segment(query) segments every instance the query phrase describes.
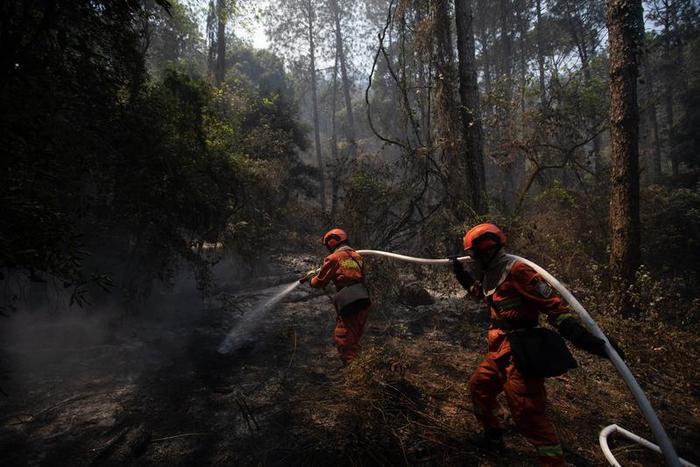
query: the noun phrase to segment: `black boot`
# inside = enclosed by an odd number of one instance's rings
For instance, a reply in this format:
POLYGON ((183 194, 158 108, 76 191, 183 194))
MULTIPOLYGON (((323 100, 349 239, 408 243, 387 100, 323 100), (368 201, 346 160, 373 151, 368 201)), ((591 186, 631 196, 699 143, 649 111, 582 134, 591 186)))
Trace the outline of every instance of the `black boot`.
POLYGON ((503 431, 500 429, 487 429, 476 438, 473 442, 474 445, 481 449, 501 453, 505 450, 505 446, 503 438, 503 431))

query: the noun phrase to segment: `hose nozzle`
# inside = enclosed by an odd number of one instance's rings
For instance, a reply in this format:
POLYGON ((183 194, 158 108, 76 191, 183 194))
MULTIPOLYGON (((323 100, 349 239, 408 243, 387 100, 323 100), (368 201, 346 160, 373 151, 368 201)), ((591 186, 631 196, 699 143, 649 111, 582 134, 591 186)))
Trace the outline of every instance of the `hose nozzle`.
POLYGON ((309 281, 320 272, 320 268, 316 268, 309 271, 302 277, 298 281, 303 284, 304 283, 309 281))

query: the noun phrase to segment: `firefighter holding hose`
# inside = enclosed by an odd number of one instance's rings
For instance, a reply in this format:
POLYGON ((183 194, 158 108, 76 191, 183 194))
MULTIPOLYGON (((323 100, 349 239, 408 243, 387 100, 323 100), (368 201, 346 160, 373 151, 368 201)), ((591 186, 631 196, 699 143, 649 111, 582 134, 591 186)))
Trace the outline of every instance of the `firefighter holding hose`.
POLYGON ((541 464, 548 466, 565 466, 565 462, 561 445, 553 424, 545 412, 546 400, 544 378, 560 375, 577 365, 560 336, 564 337, 577 347, 601 357, 606 357, 605 342, 585 329, 569 311, 565 304, 553 291, 550 285, 530 266, 505 254, 506 236, 495 224, 478 224, 464 235, 464 249, 473 260, 465 264, 453 258, 453 267, 457 280, 472 296, 483 299, 489 305, 488 352, 469 380, 469 387, 475 414, 484 429, 483 437, 476 441, 483 448, 500 451, 504 448, 501 423, 496 414, 498 393, 504 392, 514 422, 518 430, 536 449, 541 464), (549 324, 560 333, 538 326, 540 314, 544 314, 549 324))
POLYGON ((312 270, 299 281, 303 283, 308 281, 311 287, 319 288, 333 282, 337 291, 333 301, 337 313, 334 334, 334 339, 340 358, 345 366, 350 364, 357 356, 361 349, 360 342, 367 320, 369 308, 371 304, 367 288, 365 284, 364 263, 362 256, 349 246, 347 233, 338 227, 326 232, 321 241, 330 253, 319 270, 312 270))

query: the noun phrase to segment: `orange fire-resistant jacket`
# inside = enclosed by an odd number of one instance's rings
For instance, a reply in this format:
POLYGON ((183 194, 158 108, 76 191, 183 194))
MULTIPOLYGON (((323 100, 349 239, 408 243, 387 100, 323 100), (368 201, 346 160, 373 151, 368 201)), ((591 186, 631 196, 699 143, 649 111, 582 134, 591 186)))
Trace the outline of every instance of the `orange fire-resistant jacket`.
POLYGON ((479 293, 488 305, 492 322, 488 331, 488 357, 495 359, 511 351, 509 342, 505 337, 507 331, 496 323, 503 323, 514 328, 521 327, 525 323, 538 322, 540 313, 545 314, 550 324, 556 327, 564 319, 573 316, 569 311, 566 305, 553 291, 550 285, 533 269, 523 262, 515 261, 509 266, 510 270, 500 284, 494 289, 490 291, 480 289, 479 293))
POLYGON ((363 269, 363 257, 348 246, 342 246, 326 257, 322 266, 318 274, 312 278, 310 283, 311 287, 322 287, 332 281, 338 290, 350 284, 362 282, 364 278, 363 269))

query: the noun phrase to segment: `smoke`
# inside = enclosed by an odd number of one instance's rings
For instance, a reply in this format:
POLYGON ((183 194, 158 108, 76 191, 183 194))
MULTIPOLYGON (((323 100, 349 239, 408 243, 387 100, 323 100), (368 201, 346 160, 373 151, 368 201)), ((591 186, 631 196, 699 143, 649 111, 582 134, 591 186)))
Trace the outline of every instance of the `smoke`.
MULTIPOLYGON (((117 286, 112 293, 89 297, 91 302, 81 307, 70 304, 70 290, 50 280, 43 282, 32 282, 19 276, 5 275, 2 285, 5 297, 17 297, 11 302, 15 310, 0 318, 0 376, 7 374, 0 387, 12 396, 22 394, 25 388, 45 381, 68 382, 81 379, 90 380, 97 378, 135 378, 146 369, 182 352, 193 332, 211 332, 213 338, 216 330, 203 322, 212 317, 208 310, 217 303, 215 299, 203 300, 195 275, 189 268, 183 267, 167 284, 157 283, 150 290, 150 295, 138 303, 127 306, 117 286)), ((226 292, 233 293, 251 280, 251 268, 238 257, 229 256, 220 260, 212 269, 216 293, 226 292)))
POLYGON ((254 339, 254 333, 261 325, 267 314, 284 298, 297 288, 301 284, 298 280, 278 288, 282 289, 273 296, 246 313, 229 332, 219 347, 219 353, 226 354, 233 352, 251 343, 254 339))

